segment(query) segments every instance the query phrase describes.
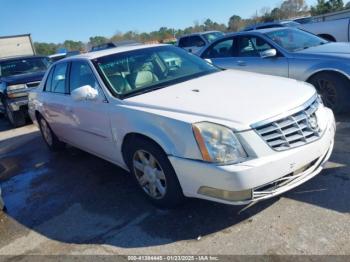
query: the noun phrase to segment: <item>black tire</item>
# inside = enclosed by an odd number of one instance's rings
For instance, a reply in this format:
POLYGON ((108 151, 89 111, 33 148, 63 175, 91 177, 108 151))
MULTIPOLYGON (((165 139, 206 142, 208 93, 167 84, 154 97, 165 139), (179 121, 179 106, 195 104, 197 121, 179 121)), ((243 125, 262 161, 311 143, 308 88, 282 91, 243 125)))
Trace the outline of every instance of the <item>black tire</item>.
POLYGON ((42 116, 38 116, 37 119, 40 129, 41 134, 44 141, 51 151, 55 151, 54 152, 63 150, 65 147, 65 143, 61 142, 58 138, 54 133, 51 128, 47 122, 42 116), (50 139, 46 136, 49 134, 51 138, 52 139, 50 139))
POLYGON ((349 100, 350 102, 350 81, 344 76, 338 73, 326 72, 322 72, 310 78, 309 83, 313 84, 321 96, 326 106, 332 109, 336 114, 345 112, 345 111, 349 110, 350 105, 349 100))
POLYGON ((15 111, 11 111, 9 105, 6 100, 3 100, 3 104, 5 112, 5 115, 6 117, 13 127, 18 127, 22 126, 26 124, 26 115, 24 111, 23 110, 15 111))
POLYGON ((132 176, 135 181, 138 185, 140 189, 153 204, 158 207, 163 208, 173 208, 179 205, 183 202, 185 198, 183 194, 182 189, 179 182, 176 174, 167 156, 163 150, 158 145, 151 141, 143 138, 135 137, 132 141, 132 143, 128 144, 125 154, 127 164, 130 170, 132 176), (161 172, 165 175, 166 187, 165 192, 163 197, 157 198, 152 197, 144 188, 139 181, 137 177, 137 170, 134 165, 134 159, 136 152, 140 152, 138 151, 143 151, 149 153, 156 159, 158 168, 164 172, 161 172))

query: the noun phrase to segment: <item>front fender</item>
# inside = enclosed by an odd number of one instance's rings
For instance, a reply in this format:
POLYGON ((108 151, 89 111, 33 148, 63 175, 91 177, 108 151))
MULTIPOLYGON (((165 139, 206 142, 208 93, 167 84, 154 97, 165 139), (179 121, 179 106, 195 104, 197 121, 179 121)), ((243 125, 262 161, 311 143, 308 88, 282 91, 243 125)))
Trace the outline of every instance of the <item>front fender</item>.
POLYGON ((130 108, 118 107, 118 112, 111 112, 111 127, 113 138, 115 141, 122 159, 122 147, 125 137, 129 134, 134 133, 143 135, 155 141, 164 150, 166 154, 182 158, 198 159, 202 158, 193 134, 191 124, 183 121, 170 118, 157 114, 130 108))

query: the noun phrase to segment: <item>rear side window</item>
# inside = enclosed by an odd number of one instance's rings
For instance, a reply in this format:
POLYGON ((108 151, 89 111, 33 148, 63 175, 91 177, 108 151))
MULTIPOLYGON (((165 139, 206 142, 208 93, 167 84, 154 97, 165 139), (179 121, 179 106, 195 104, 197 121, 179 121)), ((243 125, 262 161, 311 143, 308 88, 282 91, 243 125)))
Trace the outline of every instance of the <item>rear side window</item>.
POLYGON ((71 66, 70 79, 70 92, 78 88, 86 85, 90 85, 92 87, 96 89, 98 87, 98 83, 88 63, 81 61, 74 61, 76 62, 72 62, 71 66))
POLYGON ((53 72, 51 81, 50 92, 57 93, 61 93, 63 94, 67 93, 66 84, 66 79, 68 63, 61 63, 56 65, 53 72))

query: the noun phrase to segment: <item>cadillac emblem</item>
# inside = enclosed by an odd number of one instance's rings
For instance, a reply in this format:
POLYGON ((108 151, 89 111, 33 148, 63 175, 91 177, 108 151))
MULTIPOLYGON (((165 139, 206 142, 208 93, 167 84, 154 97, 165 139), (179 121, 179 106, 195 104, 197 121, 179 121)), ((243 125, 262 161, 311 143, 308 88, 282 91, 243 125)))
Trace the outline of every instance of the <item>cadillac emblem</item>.
POLYGON ((313 115, 308 115, 307 118, 308 127, 315 132, 318 132, 319 130, 318 122, 316 114, 311 114, 313 115))

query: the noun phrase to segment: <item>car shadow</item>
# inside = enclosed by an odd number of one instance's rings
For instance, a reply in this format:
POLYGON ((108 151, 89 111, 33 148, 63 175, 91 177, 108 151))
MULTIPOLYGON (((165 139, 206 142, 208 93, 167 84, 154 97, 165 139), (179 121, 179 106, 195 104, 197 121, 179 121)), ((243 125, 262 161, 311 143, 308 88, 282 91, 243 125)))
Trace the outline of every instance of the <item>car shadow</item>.
MULTIPOLYGON (((0 142, 0 146, 12 145, 10 151, 0 152, 0 180, 8 215, 26 227, 51 239, 68 243, 83 244, 106 244, 127 248, 161 245, 186 240, 195 240, 220 231, 225 233, 232 226, 242 223, 250 223, 256 215, 275 203, 280 198, 276 198, 259 203, 242 212, 242 207, 229 206, 190 198, 182 207, 171 210, 160 210, 150 204, 125 171, 106 161, 72 147, 58 153, 51 153, 41 139, 39 132, 11 138, 0 142)), ((336 164, 330 166, 321 174, 310 181, 283 195, 283 197, 348 214, 350 208, 348 202, 350 196, 348 174, 350 158, 343 153, 350 147, 345 140, 346 132, 343 127, 337 135, 337 145, 331 160, 336 164)))

